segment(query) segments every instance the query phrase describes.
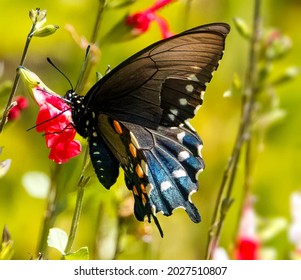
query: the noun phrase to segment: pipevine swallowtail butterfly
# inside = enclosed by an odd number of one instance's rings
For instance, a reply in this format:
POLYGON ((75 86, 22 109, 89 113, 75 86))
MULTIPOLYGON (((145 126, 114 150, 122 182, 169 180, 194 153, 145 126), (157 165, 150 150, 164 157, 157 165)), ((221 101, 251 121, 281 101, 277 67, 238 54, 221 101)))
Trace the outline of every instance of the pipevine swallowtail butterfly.
POLYGON ((78 95, 73 91, 68 91, 65 97, 70 101, 72 109, 72 118, 77 131, 83 138, 88 138, 91 160, 100 183, 108 189, 115 183, 119 174, 119 166, 123 168, 127 188, 133 192, 135 202, 134 211, 136 218, 142 222, 146 215, 149 222, 153 219, 163 237, 163 233, 155 214, 161 212, 167 216, 171 215, 174 209, 179 207, 184 208, 192 221, 197 223, 201 220, 198 210, 191 201, 191 195, 198 190, 198 173, 204 169, 204 163, 200 153, 202 146, 202 141, 189 123, 189 119, 193 118, 203 101, 203 94, 212 77, 212 72, 217 69, 219 60, 222 58, 226 36, 231 28, 225 23, 215 23, 197 27, 155 43, 130 57, 99 80, 88 92, 85 96, 78 95))

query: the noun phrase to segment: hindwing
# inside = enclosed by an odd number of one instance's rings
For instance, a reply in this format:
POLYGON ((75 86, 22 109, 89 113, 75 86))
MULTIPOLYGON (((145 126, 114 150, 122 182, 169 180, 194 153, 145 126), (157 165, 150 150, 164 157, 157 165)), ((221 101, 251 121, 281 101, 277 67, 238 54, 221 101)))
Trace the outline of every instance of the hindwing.
POLYGON ((200 222, 200 216, 197 209, 193 204, 191 200, 191 195, 198 190, 197 178, 199 171, 203 170, 204 164, 200 154, 202 143, 201 139, 193 132, 183 127, 172 127, 168 128, 160 126, 155 130, 143 127, 136 124, 115 120, 103 114, 98 115, 99 127, 98 132, 101 136, 116 160, 119 162, 124 171, 126 185, 133 193, 135 200, 134 212, 137 219, 141 221, 147 216, 150 222, 152 216, 160 230, 158 222, 155 216, 156 213, 160 212, 167 216, 171 215, 174 209, 181 207, 185 209, 192 221, 196 222, 200 222))

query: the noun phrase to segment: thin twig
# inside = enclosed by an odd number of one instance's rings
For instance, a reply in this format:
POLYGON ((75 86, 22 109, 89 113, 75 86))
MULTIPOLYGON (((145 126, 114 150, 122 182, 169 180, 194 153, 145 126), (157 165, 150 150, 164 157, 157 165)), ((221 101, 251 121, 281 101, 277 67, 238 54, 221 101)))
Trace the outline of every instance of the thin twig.
MULTIPOLYGON (((88 159, 88 148, 86 148, 85 156, 84 158, 83 165, 84 167, 78 185, 78 189, 75 208, 73 215, 72 223, 68 237, 68 241, 65 250, 65 254, 70 254, 77 230, 80 218, 82 207, 85 187, 89 180, 89 177, 85 177, 84 174, 88 159)), ((91 44, 95 44, 97 39, 100 27, 101 20, 104 9, 105 1, 101 0, 99 2, 99 7, 96 20, 91 38, 91 44)), ((91 57, 88 55, 83 69, 81 75, 79 82, 77 86, 79 93, 83 88, 91 71, 92 62, 91 61, 91 57)))
POLYGON ((50 186, 47 197, 47 208, 45 213, 45 217, 44 217, 42 230, 39 243, 37 250, 37 255, 41 254, 45 257, 47 257, 47 241, 50 228, 52 228, 55 222, 55 221, 57 214, 57 183, 56 179, 59 175, 62 169, 61 165, 56 164, 51 176, 50 186))
MULTIPOLYGON (((248 67, 243 98, 243 108, 239 130, 237 136, 231 157, 230 157, 224 173, 216 202, 211 225, 211 228, 209 232, 206 255, 206 259, 211 259, 214 251, 217 246, 218 242, 227 213, 233 201, 231 197, 241 151, 243 146, 249 138, 249 134, 256 93, 257 70, 256 68, 258 52, 258 44, 260 33, 260 0, 255 0, 254 14, 253 27, 253 31, 250 44, 249 65, 248 67), (225 191, 226 193, 224 198, 222 198, 225 191)), ((246 177, 245 186, 247 186, 249 178, 246 177)), ((249 174, 249 165, 246 170, 246 174, 249 174)))
MULTIPOLYGON (((2 118, 0 124, 0 135, 6 123, 10 108, 13 101, 14 96, 17 89, 20 78, 20 74, 17 70, 16 74, 12 88, 7 103, 5 110, 4 110, 2 118)), ((22 56, 20 61, 19 66, 24 66, 24 64, 28 51, 31 40, 33 35, 33 30, 34 32, 37 22, 37 18, 36 18, 31 27, 31 29, 26 39, 25 45, 24 47, 22 56)))
POLYGON ((88 155, 88 149, 85 150, 84 165, 83 172, 80 178, 78 185, 78 189, 76 203, 75 210, 73 214, 72 222, 70 230, 68 237, 67 246, 66 244, 65 253, 66 255, 71 253, 72 246, 74 241, 78 226, 82 208, 84 193, 85 188, 90 178, 83 175, 85 168, 88 155))
POLYGON ((102 20, 103 13, 105 9, 106 1, 104 0, 99 0, 99 5, 97 14, 90 40, 91 47, 91 51, 89 52, 87 58, 86 56, 87 61, 85 62, 84 69, 82 69, 81 75, 80 75, 76 90, 76 92, 81 93, 84 89, 90 76, 93 66, 96 62, 94 57, 93 59, 93 48, 92 47, 94 44, 97 49, 96 44, 99 33, 102 20))

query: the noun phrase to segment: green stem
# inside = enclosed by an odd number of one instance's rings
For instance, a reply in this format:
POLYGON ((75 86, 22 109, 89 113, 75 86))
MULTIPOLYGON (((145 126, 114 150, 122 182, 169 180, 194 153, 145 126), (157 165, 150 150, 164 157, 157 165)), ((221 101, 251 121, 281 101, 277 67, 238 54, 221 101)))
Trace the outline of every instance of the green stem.
MULTIPOLYGON (((82 207, 85 187, 88 181, 89 181, 89 177, 84 177, 84 174, 88 158, 88 147, 85 152, 84 163, 84 167, 78 185, 78 189, 75 209, 70 230, 68 237, 68 241, 65 250, 65 254, 70 254, 77 230, 80 218, 82 207)), ((88 53, 86 60, 82 68, 80 77, 77 86, 76 91, 80 93, 83 89, 86 83, 92 69, 92 63, 91 58, 88 53)), ((97 15, 91 38, 91 44, 95 44, 97 39, 100 27, 102 16, 105 6, 105 0, 99 0, 99 6, 97 15)))
POLYGON ((66 255, 71 253, 72 246, 74 241, 78 226, 80 218, 82 208, 84 193, 85 187, 89 179, 90 178, 86 178, 82 175, 78 184, 78 189, 76 203, 75 210, 73 214, 73 217, 71 226, 70 231, 68 237, 68 241, 65 249, 65 253, 66 255))
MULTIPOLYGON (((81 93, 83 92, 85 85, 86 85, 92 71, 93 65, 97 62, 92 58, 90 53, 88 53, 86 59, 85 57, 86 60, 82 68, 79 80, 76 88, 76 92, 80 94, 81 93)), ((90 40, 90 44, 92 45, 96 45, 96 43, 98 36, 102 19, 102 16, 105 9, 106 4, 106 0, 99 0, 99 5, 97 14, 93 29, 93 31, 90 40)))
MULTIPOLYGON (((243 99, 243 110, 239 129, 235 143, 234 148, 230 157, 223 176, 216 203, 211 224, 211 228, 209 232, 206 254, 206 259, 211 259, 214 251, 217 246, 218 242, 227 213, 233 201, 231 197, 239 160, 242 148, 242 147, 248 138, 249 140, 250 126, 252 119, 252 113, 254 109, 255 98, 257 92, 256 88, 257 76, 257 70, 256 68, 258 52, 259 33, 260 27, 260 0, 255 0, 253 27, 252 37, 250 44, 249 64, 248 68, 243 99), (226 190, 225 199, 223 195, 226 190)), ((249 177, 249 169, 245 172, 249 177)), ((247 182, 245 181, 245 187, 247 182)))
MULTIPOLYGON (((11 108, 11 104, 12 104, 15 93, 17 89, 20 78, 20 75, 18 71, 17 70, 16 74, 11 92, 9 96, 5 110, 4 110, 2 118, 0 124, 0 135, 7 121, 7 119, 9 112, 11 108)), ((23 51, 22 56, 20 61, 19 66, 24 66, 24 64, 28 51, 30 43, 32 38, 33 32, 35 28, 37 22, 37 18, 36 20, 32 25, 31 29, 27 37, 23 51)))
POLYGON ((97 38, 99 33, 100 27, 102 20, 103 13, 106 5, 106 1, 104 0, 99 0, 99 4, 98 11, 96 19, 93 30, 90 40, 90 42, 94 44, 97 40, 97 38))
POLYGON ((57 184, 56 179, 58 176, 61 170, 61 165, 56 165, 51 177, 50 187, 47 198, 47 206, 43 223, 42 231, 37 251, 37 254, 42 254, 44 259, 45 258, 47 257, 47 241, 50 228, 52 228, 55 222, 55 221, 57 214, 57 208, 56 210, 57 202, 57 184))

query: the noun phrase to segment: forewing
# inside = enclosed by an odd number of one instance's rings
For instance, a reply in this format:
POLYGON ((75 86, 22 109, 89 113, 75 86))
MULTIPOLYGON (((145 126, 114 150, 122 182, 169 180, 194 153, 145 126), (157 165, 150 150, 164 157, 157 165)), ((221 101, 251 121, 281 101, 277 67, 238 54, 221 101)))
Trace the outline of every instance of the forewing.
POLYGON ((139 52, 122 63, 102 78, 88 93, 85 98, 85 104, 94 111, 100 111, 122 121, 130 122, 154 129, 159 125, 172 126, 177 126, 193 116, 197 108, 202 102, 202 93, 205 89, 212 76, 212 72, 216 69, 223 53, 225 38, 229 31, 229 25, 222 23, 215 23, 194 28, 167 39, 158 42, 139 52))

